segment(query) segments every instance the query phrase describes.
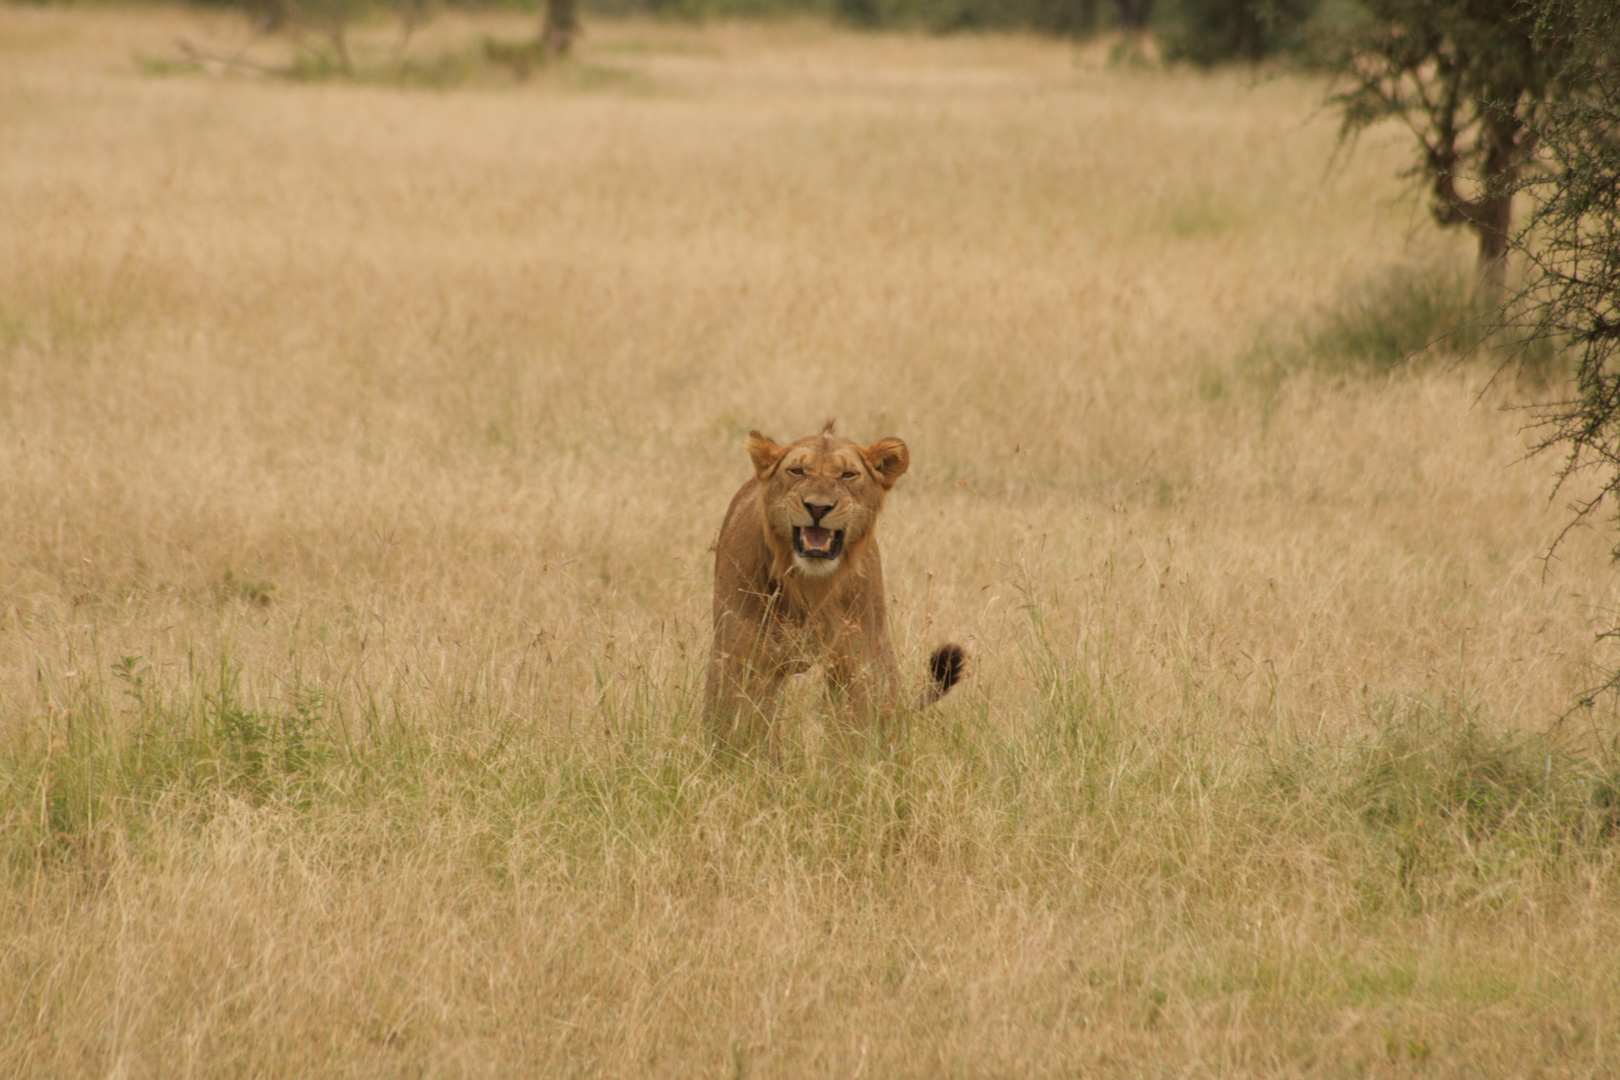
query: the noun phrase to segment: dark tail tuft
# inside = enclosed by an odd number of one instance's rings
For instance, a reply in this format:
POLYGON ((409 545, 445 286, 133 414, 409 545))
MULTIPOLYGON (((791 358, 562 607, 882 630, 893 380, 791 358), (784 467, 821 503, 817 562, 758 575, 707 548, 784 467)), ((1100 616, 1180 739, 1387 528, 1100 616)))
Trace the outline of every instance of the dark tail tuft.
POLYGON ((932 654, 929 661, 929 671, 938 693, 942 696, 961 680, 965 672, 967 658, 964 648, 955 644, 945 644, 936 649, 932 654))

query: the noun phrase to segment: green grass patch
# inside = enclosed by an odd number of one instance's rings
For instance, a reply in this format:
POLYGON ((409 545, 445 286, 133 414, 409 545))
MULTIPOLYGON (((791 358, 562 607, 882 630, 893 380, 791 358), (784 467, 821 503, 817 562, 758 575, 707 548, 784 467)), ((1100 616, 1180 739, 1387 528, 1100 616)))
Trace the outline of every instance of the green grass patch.
MULTIPOLYGON (((1258 384, 1270 392, 1292 373, 1309 370, 1336 376, 1379 377, 1398 371, 1450 365, 1469 358, 1512 368, 1534 386, 1545 385, 1560 372, 1561 344, 1545 339, 1527 340, 1513 329, 1514 319, 1500 307, 1490 289, 1481 286, 1473 272, 1430 263, 1396 266, 1346 282, 1335 299, 1301 321, 1264 332, 1232 373, 1240 382, 1258 384)), ((1227 393, 1225 372, 1200 377, 1198 392, 1207 401, 1227 393)))
POLYGON ((1493 323, 1493 303, 1466 272, 1430 267, 1398 267, 1346 284, 1337 302, 1321 311, 1304 333, 1304 346, 1313 365, 1331 370, 1354 368, 1377 371, 1390 369, 1420 358, 1453 359, 1480 346, 1493 323))
POLYGON ((724 765, 709 760, 691 693, 653 684, 588 716, 483 720, 425 715, 415 707, 304 683, 296 672, 271 689, 251 687, 229 658, 193 659, 183 677, 161 678, 141 656, 120 657, 74 690, 66 715, 13 726, 4 746, 0 816, 27 825, 2 834, 8 863, 28 864, 42 851, 80 852, 106 830, 136 836, 163 816, 207 815, 231 801, 410 814, 421 800, 449 800, 544 824, 548 834, 593 861, 613 845, 677 854, 724 833, 731 858, 792 860, 861 878, 947 867, 1020 881, 1040 892, 1058 888, 1063 866, 1124 858, 1141 875, 1218 896, 1235 868, 1268 857, 1233 838, 1265 835, 1267 847, 1309 850, 1333 869, 1326 881, 1362 910, 1458 903, 1511 903, 1613 846, 1615 785, 1600 756, 1550 738, 1503 735, 1464 703, 1409 702, 1388 708, 1374 737, 1340 746, 1294 742, 1281 735, 1238 744, 1197 735, 1205 717, 1166 726, 1132 714, 1129 687, 1103 639, 1057 645, 1035 617, 1024 657, 1035 697, 1012 718, 983 700, 956 705, 940 723, 915 726, 902 746, 849 757, 810 737, 813 715, 796 722, 778 755, 724 765))

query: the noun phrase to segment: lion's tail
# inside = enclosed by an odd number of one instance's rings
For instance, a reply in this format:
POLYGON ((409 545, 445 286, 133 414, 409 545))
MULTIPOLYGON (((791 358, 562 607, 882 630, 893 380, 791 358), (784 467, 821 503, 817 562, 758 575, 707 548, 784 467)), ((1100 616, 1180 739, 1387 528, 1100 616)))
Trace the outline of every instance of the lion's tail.
POLYGON ((938 701, 963 678, 966 670, 967 656, 964 648, 955 644, 943 644, 932 653, 929 662, 930 680, 916 702, 916 709, 924 709, 938 701))

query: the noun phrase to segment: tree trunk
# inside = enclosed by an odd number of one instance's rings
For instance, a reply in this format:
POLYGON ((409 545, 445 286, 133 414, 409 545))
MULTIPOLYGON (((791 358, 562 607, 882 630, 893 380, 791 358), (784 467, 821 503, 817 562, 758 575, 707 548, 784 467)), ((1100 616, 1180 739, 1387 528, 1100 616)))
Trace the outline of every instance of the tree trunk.
POLYGON ((543 53, 551 57, 563 57, 569 53, 573 41, 580 29, 578 15, 577 0, 547 0, 540 40, 540 46, 543 53))
POLYGON ((1500 294, 1506 283, 1506 260, 1511 236, 1513 192, 1519 178, 1522 156, 1528 148, 1520 144, 1528 134, 1518 117, 1489 111, 1484 118, 1484 134, 1488 141, 1483 190, 1478 199, 1472 223, 1479 241, 1479 267, 1482 280, 1500 294))
POLYGON ((1480 200, 1477 215, 1472 223, 1478 239, 1478 260, 1481 279, 1499 293, 1506 285, 1507 256, 1512 219, 1512 192, 1508 191, 1480 200))
POLYGON ((1441 226, 1468 225, 1478 240, 1478 266, 1481 282, 1500 296, 1506 284, 1506 261, 1511 239, 1513 192, 1521 172, 1521 163, 1529 148, 1529 131, 1517 117, 1499 112, 1485 115, 1481 137, 1486 149, 1477 195, 1466 199, 1459 193, 1454 172, 1459 154, 1456 148, 1457 127, 1449 123, 1440 125, 1443 136, 1439 144, 1429 146, 1429 166, 1432 171, 1433 213, 1441 226))

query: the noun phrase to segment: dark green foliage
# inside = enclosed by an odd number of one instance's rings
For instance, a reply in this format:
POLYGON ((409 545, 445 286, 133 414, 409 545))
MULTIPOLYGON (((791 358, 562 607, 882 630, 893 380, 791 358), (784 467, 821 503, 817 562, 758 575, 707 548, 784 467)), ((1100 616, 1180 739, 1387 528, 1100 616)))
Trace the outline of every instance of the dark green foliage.
POLYGON ((1203 67, 1230 61, 1256 62, 1294 46, 1300 42, 1303 29, 1318 8, 1318 0, 1181 0, 1169 22, 1165 35, 1166 58, 1186 60, 1203 67))
MULTIPOLYGON (((958 0, 582 0, 551 3, 546 0, 494 0, 497 7, 537 12, 542 23, 535 50, 551 57, 565 54, 564 36, 570 45, 582 32, 581 15, 620 16, 646 14, 681 19, 802 15, 830 16, 853 26, 922 28, 942 32, 971 29, 1028 29, 1060 36, 1083 37, 1107 26, 1144 26, 1154 7, 1151 0, 958 0)), ((413 5, 430 12, 429 0, 197 0, 202 3, 246 10, 266 29, 282 32, 297 27, 311 34, 332 23, 321 5, 354 5, 354 13, 344 25, 363 17, 384 16, 404 18, 413 5)), ((442 0, 436 7, 476 6, 469 0, 442 0)), ((520 46, 501 47, 500 63, 509 63, 507 54, 520 46)), ((335 53, 331 41, 326 42, 327 53, 335 53)), ((339 65, 334 54, 328 63, 339 65)))
POLYGON ((611 15, 646 13, 676 18, 741 17, 796 15, 826 15, 852 26, 875 29, 885 27, 918 28, 941 32, 977 29, 1029 29, 1056 35, 1082 37, 1097 31, 1115 8, 1102 0, 586 0, 585 10, 611 15))
MULTIPOLYGON (((606 16, 646 14, 682 19, 800 15, 830 16, 855 27, 921 28, 941 32, 978 29, 1025 30, 1080 39, 1112 26, 1139 33, 1155 26, 1175 26, 1182 13, 1192 11, 1198 34, 1213 17, 1217 34, 1225 33, 1222 13, 1207 14, 1224 6, 1254 12, 1250 22, 1258 20, 1265 51, 1287 42, 1298 11, 1315 10, 1318 0, 1184 0, 1179 8, 1150 0, 582 0, 492 0, 494 6, 540 13, 540 25, 531 53, 550 58, 565 55, 581 31, 581 13, 606 16)), ((353 75, 356 64, 348 49, 346 29, 363 19, 381 17, 399 18, 405 38, 440 7, 479 6, 471 0, 194 0, 201 4, 245 10, 264 31, 288 34, 313 54, 301 62, 303 68, 322 74, 353 75)), ((518 45, 497 44, 495 62, 509 67, 534 66, 518 45)), ((1185 55, 1190 57, 1204 46, 1193 44, 1185 55)))
POLYGON ((1116 21, 1120 27, 1128 31, 1139 32, 1147 29, 1154 12, 1155 4, 1154 0, 1113 0, 1112 5, 1116 21))
POLYGON ((833 12, 838 18, 852 25, 874 28, 885 26, 916 26, 942 32, 978 29, 1031 29, 1050 34, 1080 37, 1093 33, 1099 26, 1099 0, 834 0, 833 12))

